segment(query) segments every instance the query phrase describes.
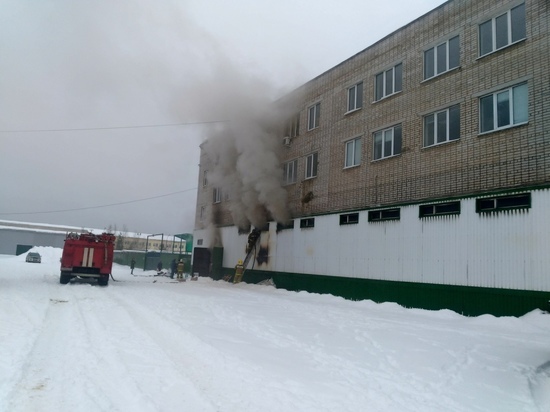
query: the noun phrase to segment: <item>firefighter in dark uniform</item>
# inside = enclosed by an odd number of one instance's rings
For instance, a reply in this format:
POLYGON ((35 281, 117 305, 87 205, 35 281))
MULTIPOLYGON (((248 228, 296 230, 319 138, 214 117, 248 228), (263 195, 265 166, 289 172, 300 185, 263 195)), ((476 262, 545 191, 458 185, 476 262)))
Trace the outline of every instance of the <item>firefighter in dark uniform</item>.
POLYGON ((243 275, 244 270, 243 261, 241 260, 240 259, 235 267, 235 273, 233 283, 237 283, 241 282, 243 275))
POLYGON ((258 229, 253 229, 251 233, 249 234, 248 238, 248 242, 246 248, 246 253, 248 254, 255 246, 259 237, 260 237, 261 233, 258 229))

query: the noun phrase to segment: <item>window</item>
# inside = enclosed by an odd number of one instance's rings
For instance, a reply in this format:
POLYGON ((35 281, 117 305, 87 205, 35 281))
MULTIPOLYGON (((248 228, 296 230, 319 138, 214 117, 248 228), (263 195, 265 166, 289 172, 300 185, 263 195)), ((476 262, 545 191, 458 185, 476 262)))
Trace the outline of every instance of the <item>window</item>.
POLYGON ((277 223, 276 228, 276 232, 281 232, 279 231, 285 230, 294 229, 294 220, 292 220, 288 223, 277 223))
POLYGON ((200 214, 199 219, 202 223, 203 222, 205 217, 206 211, 206 207, 204 206, 202 206, 200 210, 200 214))
POLYGON ((318 127, 319 126, 320 110, 320 103, 318 103, 308 108, 308 131, 318 127))
POLYGON ((299 135, 300 121, 300 114, 298 112, 287 124, 285 137, 286 136, 293 138, 299 135))
POLYGON ((421 205, 419 208, 419 218, 434 216, 445 215, 455 215, 460 214, 460 201, 454 201, 456 202, 438 203, 439 204, 421 205))
POLYGON ((359 213, 351 213, 349 214, 344 214, 340 215, 340 225, 357 224, 359 221, 359 213))
POLYGON ((361 82, 348 89, 348 104, 347 111, 350 112, 362 108, 363 98, 363 83, 361 82))
POLYGON ((424 79, 428 79, 458 67, 460 63, 460 57, 459 36, 456 36, 436 46, 429 49, 424 52, 424 79))
POLYGON ((371 222, 381 221, 394 220, 400 220, 400 209, 399 208, 395 209, 389 209, 373 211, 368 211, 368 221, 371 222))
POLYGON ((523 193, 525 194, 502 196, 487 198, 480 198, 476 199, 476 213, 487 213, 513 209, 529 209, 531 206, 531 193, 523 193))
POLYGON ((401 124, 393 127, 383 130, 374 133, 374 160, 390 157, 401 153, 402 137, 402 131, 401 124))
POLYGON ((198 239, 197 241, 197 245, 199 246, 203 245, 203 239, 198 239))
POLYGON ((297 177, 296 172, 297 174, 297 160, 293 160, 284 164, 284 168, 283 183, 286 185, 294 183, 296 183, 297 177))
POLYGON ((220 203, 221 201, 221 189, 219 188, 213 188, 213 203, 220 203))
POLYGON ((315 219, 313 218, 305 218, 300 220, 300 228, 310 228, 314 227, 315 219))
POLYGON ((306 157, 306 166, 305 177, 306 179, 316 177, 317 175, 318 152, 311 154, 306 157))
POLYGON ((480 98, 480 132, 482 133, 509 127, 520 124, 527 123, 528 119, 528 92, 527 83, 514 86, 480 98))
POLYGON ((427 147, 450 141, 459 139, 460 135, 460 109, 459 105, 454 105, 447 109, 430 114, 424 117, 424 147, 427 147))
POLYGON ((203 171, 203 187, 206 187, 208 184, 207 175, 207 171, 205 171, 207 170, 203 171))
POLYGON ((525 4, 522 4, 494 18, 479 25, 479 55, 483 56, 492 52, 503 48, 526 38, 526 27, 525 4))
POLYGON ((402 64, 400 63, 395 66, 376 75, 375 80, 375 101, 381 100, 381 99, 401 91, 402 89, 402 64))
POLYGON ((361 138, 356 138, 345 143, 345 168, 356 166, 360 164, 361 158, 361 138))

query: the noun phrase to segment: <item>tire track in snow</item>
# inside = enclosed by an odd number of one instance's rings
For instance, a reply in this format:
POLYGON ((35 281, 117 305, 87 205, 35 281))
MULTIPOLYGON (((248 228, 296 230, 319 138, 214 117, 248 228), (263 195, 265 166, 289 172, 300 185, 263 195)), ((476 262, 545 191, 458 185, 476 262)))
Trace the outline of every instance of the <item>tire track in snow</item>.
MULTIPOLYGON (((246 387, 250 383, 257 383, 262 380, 261 373, 253 366, 247 365, 238 358, 220 350, 206 341, 186 330, 183 326, 184 322, 172 321, 169 316, 172 308, 168 308, 169 312, 159 310, 160 305, 167 302, 156 302, 149 300, 145 309, 142 302, 137 302, 122 295, 117 295, 112 297, 123 306, 131 317, 139 320, 140 324, 145 326, 144 331, 155 341, 158 346, 172 361, 174 365, 189 382, 182 383, 193 385, 213 406, 212 410, 221 411, 236 411, 241 409, 250 410, 276 411, 285 410, 280 408, 279 403, 276 399, 268 399, 265 404, 253 406, 246 405, 247 397, 240 395, 240 386, 246 387)), ((248 387, 247 390, 256 390, 248 387)), ((257 390, 263 390, 260 386, 257 390)))

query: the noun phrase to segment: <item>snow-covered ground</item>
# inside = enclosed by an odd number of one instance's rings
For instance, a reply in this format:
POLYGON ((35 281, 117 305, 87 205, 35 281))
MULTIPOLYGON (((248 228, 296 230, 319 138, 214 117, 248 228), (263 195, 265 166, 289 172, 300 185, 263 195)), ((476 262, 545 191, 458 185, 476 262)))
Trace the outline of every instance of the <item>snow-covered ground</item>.
POLYGON ((0 256, 0 411, 20 412, 39 411, 194 411, 279 411, 438 411, 550 411, 550 315, 535 311, 521 318, 464 317, 450 311, 429 311, 406 309, 392 303, 354 302, 327 295, 290 292, 263 285, 233 284, 204 278, 183 283, 138 270, 131 276, 128 267, 115 265, 109 287, 100 287, 86 283, 59 284, 60 249, 39 247, 32 249, 42 254, 42 264, 25 263, 25 256, 0 256))

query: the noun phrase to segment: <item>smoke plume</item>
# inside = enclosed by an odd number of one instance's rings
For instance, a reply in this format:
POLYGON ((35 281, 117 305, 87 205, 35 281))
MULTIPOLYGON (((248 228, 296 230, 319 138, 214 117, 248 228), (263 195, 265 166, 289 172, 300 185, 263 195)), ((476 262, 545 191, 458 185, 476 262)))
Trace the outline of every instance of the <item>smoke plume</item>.
POLYGON ((279 222, 286 222, 289 218, 287 203, 287 192, 282 186, 281 152, 283 147, 281 141, 282 133, 285 116, 282 110, 277 109, 273 102, 266 101, 260 103, 257 98, 247 101, 240 101, 239 105, 242 110, 234 113, 228 121, 209 134, 203 148, 214 168, 208 171, 208 178, 214 187, 220 187, 223 195, 229 195, 231 213, 235 224, 241 228, 246 228, 251 224, 256 227, 264 226, 268 220, 273 219, 279 222))

